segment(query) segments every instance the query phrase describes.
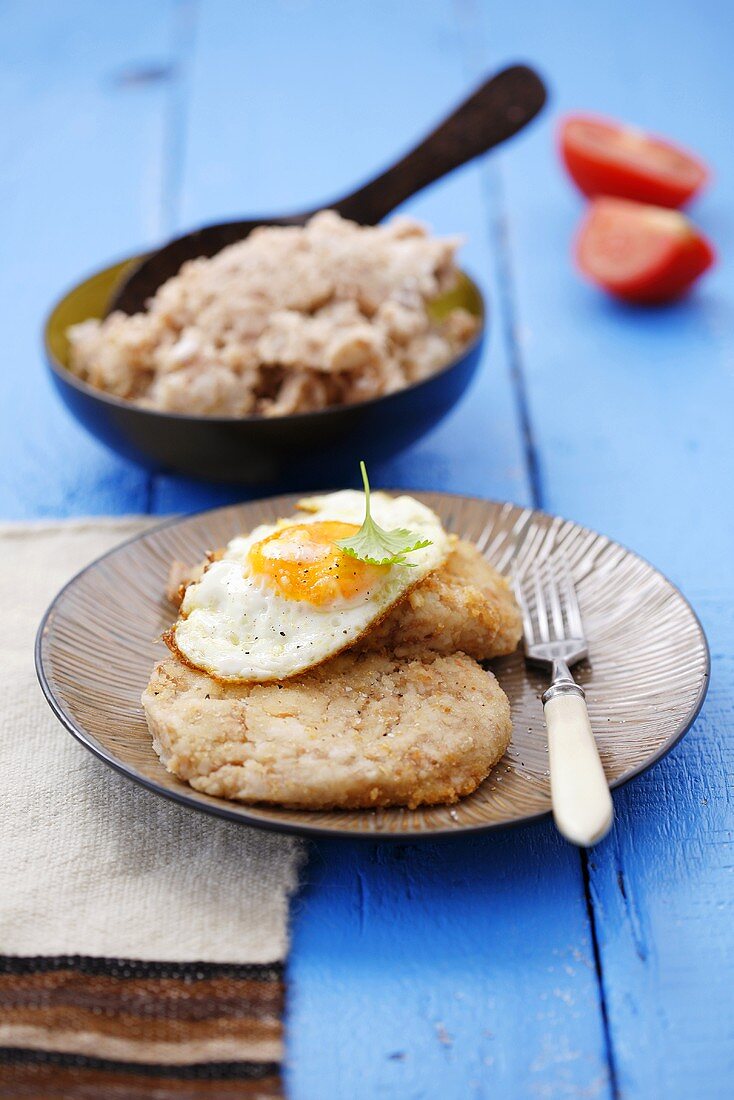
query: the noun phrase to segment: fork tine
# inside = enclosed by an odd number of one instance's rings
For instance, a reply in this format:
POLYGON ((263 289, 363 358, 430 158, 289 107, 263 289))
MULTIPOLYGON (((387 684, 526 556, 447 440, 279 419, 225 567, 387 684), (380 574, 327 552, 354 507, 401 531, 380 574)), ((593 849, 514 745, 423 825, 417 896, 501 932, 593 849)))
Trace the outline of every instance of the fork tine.
POLYGON ((563 557, 562 561, 565 595, 566 613, 570 629, 573 636, 579 638, 583 637, 583 625, 575 587, 567 558, 563 557))
POLYGON ((547 606, 541 581, 539 569, 536 562, 533 570, 536 607, 539 633, 542 641, 546 642, 550 641, 550 636, 548 614, 547 606))
POLYGON ((551 616, 556 640, 563 640, 565 637, 565 632, 561 599, 559 592, 558 578, 554 561, 550 559, 548 565, 548 601, 550 605, 551 616))
POLYGON ((514 571, 512 581, 516 598, 521 611, 523 622, 523 632, 526 645, 532 646, 535 642, 535 635, 533 622, 531 613, 527 603, 521 583, 520 583, 517 575, 514 571))

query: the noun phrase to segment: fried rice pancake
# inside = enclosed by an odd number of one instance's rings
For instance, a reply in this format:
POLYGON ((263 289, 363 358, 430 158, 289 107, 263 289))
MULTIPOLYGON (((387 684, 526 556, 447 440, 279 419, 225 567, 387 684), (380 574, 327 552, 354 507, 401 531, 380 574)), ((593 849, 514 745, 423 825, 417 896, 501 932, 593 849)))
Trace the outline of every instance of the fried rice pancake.
POLYGON ((478 660, 486 660, 509 654, 515 650, 522 634, 521 616, 512 592, 506 581, 486 560, 471 543, 459 539, 443 566, 431 574, 411 590, 405 599, 377 624, 363 642, 369 648, 388 649, 399 656, 419 656, 427 652, 447 654, 460 651, 478 660))
POLYGON ((304 674, 276 684, 223 684, 169 656, 156 666, 142 700, 155 748, 168 770, 206 794, 249 803, 266 803, 304 809, 363 808, 451 803, 473 792, 505 752, 511 733, 510 706, 494 676, 465 654, 431 655, 418 659, 400 658, 391 653, 352 650, 304 674))

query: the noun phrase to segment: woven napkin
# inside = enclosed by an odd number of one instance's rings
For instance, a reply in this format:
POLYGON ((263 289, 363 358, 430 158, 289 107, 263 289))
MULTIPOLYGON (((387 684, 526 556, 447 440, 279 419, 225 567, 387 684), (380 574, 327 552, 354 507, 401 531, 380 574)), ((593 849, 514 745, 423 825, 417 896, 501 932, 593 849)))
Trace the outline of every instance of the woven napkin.
POLYGON ((92 559, 151 524, 148 519, 0 526, 0 667, 3 677, 0 749, 0 1096, 89 1097, 268 1097, 281 1095, 283 980, 289 898, 296 887, 302 847, 298 841, 201 815, 143 790, 98 761, 61 727, 44 701, 34 671, 33 642, 41 615, 60 587, 92 559))

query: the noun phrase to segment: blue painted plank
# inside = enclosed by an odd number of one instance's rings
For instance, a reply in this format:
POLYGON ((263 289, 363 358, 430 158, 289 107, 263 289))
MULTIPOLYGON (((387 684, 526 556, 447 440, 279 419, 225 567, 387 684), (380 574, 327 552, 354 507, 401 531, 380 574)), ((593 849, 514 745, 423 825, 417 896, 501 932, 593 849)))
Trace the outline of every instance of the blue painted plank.
POLYGON ((0 44, 0 140, 3 261, 0 265, 0 322, 4 336, 4 368, 0 374, 0 510, 5 517, 134 511, 144 511, 148 496, 148 477, 91 441, 62 408, 45 373, 40 350, 41 322, 52 300, 80 275, 161 233, 161 194, 163 137, 171 61, 169 34, 172 15, 171 4, 149 5, 143 0, 117 5, 78 2, 72 5, 17 0, 3 5, 0 44))
MULTIPOLYGON (((388 847, 314 843, 306 890, 295 904, 289 1014, 289 1089, 296 1100, 326 1096, 422 1096, 609 1095, 606 1055, 591 941, 578 855, 561 843, 547 825, 459 844, 388 847)), ((421 5, 419 20, 412 5, 250 4, 246 11, 215 0, 200 7, 188 94, 180 209, 186 224, 243 212, 296 209, 347 189, 433 121, 467 87, 453 7, 439 0, 421 5)), ((408 454, 376 472, 384 483, 442 488, 527 500, 529 492, 515 407, 502 287, 503 269, 494 242, 500 226, 488 223, 486 201, 496 203, 494 174, 483 188, 477 168, 469 168, 407 206, 442 232, 465 232, 469 238, 465 259, 491 293, 494 306, 491 346, 473 394, 445 425, 408 454)), ((230 494, 169 477, 156 482, 155 509, 191 509, 230 494)))
POLYGON ((610 1094, 598 1003, 591 938, 578 882, 578 856, 546 824, 466 840, 434 844, 380 845, 325 842, 313 846, 306 887, 294 906, 288 1034, 289 1092, 294 1098, 403 1096, 408 1097, 606 1097, 610 1094))
POLYGON ((546 5, 482 5, 472 27, 471 48, 476 56, 481 23, 485 36, 481 59, 523 53, 543 65, 556 88, 555 112, 580 108, 606 112, 666 133, 699 150, 714 164, 716 183, 690 212, 721 247, 721 264, 685 303, 662 310, 635 310, 614 305, 578 280, 568 259, 569 241, 583 206, 559 168, 553 150, 553 117, 544 122, 538 142, 524 144, 506 163, 505 176, 519 346, 541 472, 544 505, 597 527, 642 551, 681 585, 700 610, 711 638, 714 662, 712 695, 694 731, 668 759, 617 796, 617 822, 613 836, 590 857, 589 874, 618 1087, 626 1097, 730 1097, 734 1086, 734 1014, 731 1001, 733 881, 730 851, 734 817, 730 795, 733 665, 731 548, 734 543, 733 373, 734 239, 728 205, 734 184, 734 158, 728 135, 734 102, 729 69, 734 13, 728 3, 623 2, 579 7, 571 14, 546 5))

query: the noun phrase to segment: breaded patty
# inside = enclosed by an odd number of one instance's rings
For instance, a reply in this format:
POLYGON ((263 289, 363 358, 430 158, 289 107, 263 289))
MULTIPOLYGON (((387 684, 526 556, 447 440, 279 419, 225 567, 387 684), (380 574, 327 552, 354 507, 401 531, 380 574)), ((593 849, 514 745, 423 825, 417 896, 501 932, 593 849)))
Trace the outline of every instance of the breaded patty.
MULTIPOLYGON (((521 617, 512 592, 504 578, 490 565, 473 544, 459 539, 443 566, 422 581, 368 633, 361 643, 362 648, 392 651, 398 655, 419 657, 427 652, 447 654, 460 651, 480 661, 512 653, 516 649, 522 633, 521 617)), ((172 567, 167 592, 173 603, 180 603, 185 586, 200 576, 206 563, 190 568, 176 561, 172 567)))
POLYGON ((363 644, 369 648, 388 649, 400 656, 419 656, 428 651, 445 654, 460 651, 480 661, 509 654, 515 650, 522 634, 521 616, 511 589, 503 577, 494 569, 471 543, 459 539, 444 565, 419 583, 396 608, 370 631, 363 644))
POLYGON ((495 678, 464 653, 410 660, 385 653, 350 651, 313 670, 279 684, 223 684, 169 656, 155 668, 142 700, 156 750, 167 769, 206 794, 251 803, 269 803, 303 809, 364 808, 453 802, 474 791, 505 752, 511 733, 510 706, 495 678))

